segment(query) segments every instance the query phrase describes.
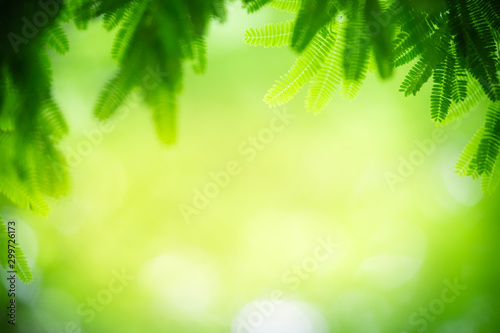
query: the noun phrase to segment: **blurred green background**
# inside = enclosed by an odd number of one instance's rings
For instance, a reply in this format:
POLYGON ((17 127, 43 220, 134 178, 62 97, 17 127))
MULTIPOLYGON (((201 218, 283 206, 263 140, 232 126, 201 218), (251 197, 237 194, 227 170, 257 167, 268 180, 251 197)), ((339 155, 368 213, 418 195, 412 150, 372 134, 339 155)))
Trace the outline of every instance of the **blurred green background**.
MULTIPOLYGON (((484 117, 485 105, 478 106, 468 118, 437 130, 430 118, 429 102, 430 86, 419 96, 406 98, 397 90, 407 68, 400 69, 392 79, 383 83, 372 73, 353 102, 341 99, 340 92, 321 115, 305 113, 303 92, 288 105, 272 111, 261 101, 268 87, 291 66, 296 56, 289 48, 269 49, 244 46, 243 37, 245 29, 289 18, 269 8, 251 16, 233 2, 226 23, 212 25, 208 40, 208 71, 198 77, 187 67, 179 108, 178 141, 173 148, 165 148, 157 140, 149 110, 141 102, 140 92, 135 93, 104 129, 90 113, 100 90, 117 68, 109 55, 113 37, 96 22, 86 31, 78 31, 70 24, 64 26, 70 37, 71 51, 63 57, 51 52, 56 97, 70 124, 71 134, 60 144, 71 164, 72 189, 69 196, 51 202, 52 211, 46 220, 1 200, 1 217, 18 222, 18 236, 35 275, 32 285, 18 283, 16 327, 0 322, 1 332, 256 332, 260 333, 387 332, 500 332, 499 270, 499 197, 482 197, 479 181, 459 177, 453 170, 458 155, 484 117), (289 114, 284 123, 276 114, 289 114), (229 175, 228 164, 237 171, 229 175)), ((2 284, 7 286, 6 272, 2 270, 2 284)))

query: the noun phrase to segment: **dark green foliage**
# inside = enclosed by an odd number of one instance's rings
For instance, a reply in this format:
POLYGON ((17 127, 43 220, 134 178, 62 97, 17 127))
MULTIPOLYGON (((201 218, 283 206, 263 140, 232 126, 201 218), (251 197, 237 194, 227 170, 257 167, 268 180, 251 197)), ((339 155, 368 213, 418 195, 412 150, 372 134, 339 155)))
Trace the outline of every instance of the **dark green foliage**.
POLYGON ((480 175, 490 175, 493 169, 500 146, 500 102, 495 102, 490 105, 487 113, 484 127, 485 130, 477 151, 477 170, 480 175))
POLYGON ((371 40, 371 44, 373 48, 373 53, 376 61, 379 74, 383 78, 389 78, 392 74, 394 65, 392 43, 393 27, 388 24, 380 24, 377 19, 384 17, 390 17, 391 13, 389 11, 382 8, 378 0, 366 0, 366 4, 364 10, 366 25, 363 27, 371 40))
MULTIPOLYGON (((242 0, 243 6, 252 13, 265 5, 297 14, 295 20, 246 31, 245 42, 251 45, 276 46, 289 45, 300 54, 293 67, 270 88, 264 99, 271 107, 290 101, 304 85, 311 82, 305 103, 308 110, 318 112, 325 108, 337 87, 342 86, 344 95, 350 98, 357 92, 370 68, 376 69, 382 78, 390 77, 395 66, 412 65, 401 86, 404 95, 415 95, 432 77, 431 117, 439 125, 448 123, 467 113, 485 97, 489 99, 490 105, 485 124, 465 150, 459 164, 461 174, 483 177, 482 185, 485 193, 491 193, 500 181, 500 167, 497 163, 500 146, 500 94, 498 45, 500 41, 500 3, 493 0, 445 0, 425 3, 402 0, 242 0)), ((68 192, 68 178, 65 158, 57 148, 58 141, 67 133, 68 128, 51 92, 51 66, 45 51, 49 47, 61 55, 71 47, 60 23, 72 20, 79 29, 85 29, 90 20, 101 18, 106 30, 116 30, 116 38, 109 51, 119 65, 118 71, 104 86, 94 108, 97 119, 108 119, 126 100, 131 91, 141 88, 145 102, 149 105, 159 139, 166 144, 172 144, 176 137, 176 97, 181 89, 184 64, 189 62, 196 73, 204 73, 206 66, 205 36, 210 19, 224 21, 226 0, 72 0, 59 5, 43 24, 25 23, 42 10, 38 1, 9 2, 0 20, 0 31, 5 37, 0 43, 0 192, 16 204, 44 215, 48 213, 47 196, 57 197, 68 192)))
POLYGON ((297 17, 292 40, 292 46, 297 52, 302 52, 317 33, 323 27, 337 15, 338 10, 333 1, 325 0, 302 0, 301 7, 297 17))
MULTIPOLYGON (((306 48, 286 75, 281 77, 266 94, 264 101, 271 106, 276 106, 290 101, 303 86, 310 81, 311 85, 306 100, 306 108, 313 112, 319 112, 329 103, 336 88, 342 83, 344 96, 351 98, 357 93, 368 71, 371 59, 374 58, 381 77, 391 76, 393 65, 392 49, 387 50, 386 46, 391 45, 392 27, 376 25, 377 31, 368 30, 368 22, 372 23, 384 15, 389 15, 378 2, 371 1, 365 7, 365 1, 302 1, 294 26, 291 42, 292 47, 298 51, 306 48)), ((291 23, 285 22, 256 29, 247 30, 245 42, 252 45, 277 46, 287 44, 291 23)), ((272 2, 271 6, 281 9, 296 8, 298 1, 282 0, 278 3, 272 2)))
POLYGON ((331 31, 327 32, 324 41, 321 46, 325 53, 320 56, 324 56, 321 66, 317 74, 312 78, 309 91, 306 100, 306 108, 312 112, 320 112, 329 102, 332 97, 333 92, 342 80, 341 51, 344 46, 344 42, 342 33, 343 29, 343 22, 338 21, 336 27, 331 31))
POLYGON ((243 3, 248 12, 254 12, 258 10, 270 2, 272 1, 270 0, 243 0, 243 3))
MULTIPOLYGON (((132 89, 140 87, 152 112, 159 138, 166 144, 172 144, 175 140, 175 96, 181 89, 182 65, 185 60, 193 61, 193 70, 198 73, 204 73, 206 65, 206 50, 204 37, 209 20, 214 17, 222 21, 225 17, 224 0, 171 0, 167 1, 157 0, 132 0, 112 1, 80 0, 79 4, 73 7, 76 24, 84 28, 90 19, 103 15, 104 24, 107 29, 118 29, 115 41, 111 51, 112 55, 120 64, 120 70, 104 87, 94 110, 96 116, 103 120, 113 115, 117 108, 124 103, 132 89)), ((256 1, 244 1, 250 10, 259 8, 268 1, 254 0, 256 1)))
POLYGON ((450 1, 450 13, 449 17, 457 46, 457 54, 470 72, 479 82, 490 99, 494 101, 500 99, 500 86, 495 61, 496 46, 493 36, 493 32, 489 24, 482 7, 482 1, 471 0, 471 1, 460 0, 450 1), (453 16, 452 13, 458 16, 453 16))
MULTIPOLYGON (((380 76, 385 79, 391 75, 393 68, 413 63, 400 88, 405 96, 416 95, 432 77, 433 83, 431 98, 431 117, 439 126, 457 119, 471 110, 486 96, 491 101, 484 126, 465 149, 457 166, 460 174, 483 178, 482 187, 485 193, 492 193, 500 182, 500 167, 497 163, 500 146, 500 85, 499 77, 500 2, 492 0, 450 0, 421 3, 417 1, 339 0, 322 1, 318 0, 303 0, 294 24, 292 47, 297 51, 305 50, 290 71, 269 90, 264 99, 270 106, 276 106, 289 101, 308 80, 312 82, 306 102, 306 109, 317 112, 326 106, 339 83, 343 82, 345 97, 353 97, 366 75, 370 58, 374 59, 380 76), (324 28, 335 37, 335 44, 317 43, 313 47, 305 48, 311 40, 315 41, 323 35, 324 28)), ((296 12, 297 1, 280 0, 269 3, 274 8, 296 12)))
POLYGON ((69 42, 67 38, 65 33, 60 24, 56 23, 46 31, 45 36, 46 39, 45 43, 50 47, 60 54, 64 54, 69 51, 69 42))
POLYGON ((302 0, 273 0, 269 2, 269 6, 284 11, 296 13, 300 10, 302 0))
MULTIPOLYGON (((64 118, 51 94, 51 65, 45 52, 48 46, 60 54, 66 53, 70 46, 60 23, 72 20, 79 29, 86 29, 90 20, 101 18, 107 30, 117 29, 116 39, 110 50, 112 56, 119 64, 119 69, 112 79, 105 84, 95 106, 94 112, 98 119, 107 119, 124 103, 132 89, 142 88, 144 99, 151 108, 158 136, 163 143, 172 144, 176 136, 176 96, 181 87, 182 69, 184 61, 191 61, 194 72, 203 73, 206 67, 206 48, 204 37, 210 19, 224 20, 226 0, 72 0, 55 6, 49 14, 37 1, 10 2, 5 5, 0 24, 0 31, 5 38, 0 42, 0 193, 22 208, 29 208, 38 214, 47 215, 49 208, 46 201, 46 196, 58 197, 67 193, 69 185, 65 158, 57 148, 57 143, 68 131, 64 118), (26 30, 24 18, 31 20, 39 12, 49 19, 45 22, 33 24, 26 30)), ((247 1, 254 8, 265 2, 259 1, 247 1)))
POLYGON ((62 54, 69 50, 68 40, 57 20, 59 15, 63 15, 64 8, 60 7, 54 8, 53 15, 44 15, 48 19, 39 21, 34 25, 34 15, 43 11, 37 1, 8 3, 9 11, 4 11, 0 23, 1 34, 8 37, 0 40, 0 70, 1 74, 0 87, 0 192, 13 202, 23 208, 29 208, 33 211, 45 216, 49 211, 46 196, 58 197, 68 192, 68 181, 66 162, 57 146, 58 141, 67 133, 68 129, 60 110, 54 100, 51 91, 51 66, 45 50, 47 46, 62 54))
POLYGON ((455 62, 455 58, 449 54, 446 58, 434 71, 433 76, 434 84, 432 89, 431 102, 431 115, 434 121, 439 122, 443 121, 446 117, 452 102, 452 94, 457 89, 453 86, 457 83, 455 69, 456 69, 455 62))
POLYGON ((345 97, 352 98, 357 93, 362 82, 365 79, 368 68, 368 62, 370 54, 370 43, 364 12, 364 1, 352 2, 352 8, 348 17, 348 22, 345 26, 344 35, 345 33, 345 46, 343 52, 343 60, 342 60, 344 71, 344 88, 343 93, 345 97))
POLYGON ((317 35, 307 48, 305 52, 299 57, 287 73, 278 80, 268 92, 264 98, 265 102, 272 106, 281 105, 291 100, 305 84, 311 80, 322 67, 325 60, 336 42, 335 35, 331 32, 325 29, 322 33, 317 35))

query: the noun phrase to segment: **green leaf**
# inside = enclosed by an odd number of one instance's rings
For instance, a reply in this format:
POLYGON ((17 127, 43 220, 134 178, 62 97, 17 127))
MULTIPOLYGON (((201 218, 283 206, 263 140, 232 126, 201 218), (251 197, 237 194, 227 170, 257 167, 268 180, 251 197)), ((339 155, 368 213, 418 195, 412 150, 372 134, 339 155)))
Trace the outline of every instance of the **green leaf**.
POLYGON ((392 25, 386 24, 379 24, 377 18, 382 17, 391 17, 392 14, 382 8, 378 0, 366 0, 366 4, 364 12, 366 24, 364 28, 368 33, 373 47, 373 51, 377 65, 379 76, 384 79, 389 78, 392 74, 394 66, 392 43, 392 36, 393 32, 392 25))
POLYGON ((150 0, 144 0, 140 1, 134 1, 132 5, 124 9, 121 20, 121 26, 115 38, 112 50, 112 57, 122 62, 124 58, 128 53, 131 46, 131 41, 134 37, 136 33, 137 28, 143 18, 143 16, 149 4, 150 0))
POLYGON ((318 73, 312 80, 306 100, 306 109, 310 112, 317 113, 324 109, 331 99, 335 89, 340 82, 343 74, 342 62, 343 58, 342 57, 345 46, 344 36, 343 32, 344 28, 344 22, 338 22, 332 34, 332 44, 330 41, 327 56, 318 73))
POLYGON ((43 128, 48 130, 50 135, 53 135, 56 139, 60 139, 68 133, 68 126, 61 111, 59 107, 51 97, 52 96, 47 96, 43 104, 43 107, 41 113, 41 119, 43 124, 43 128))
POLYGON ((202 74, 205 73, 206 69, 206 65, 207 61, 206 56, 206 43, 204 38, 203 37, 199 37, 192 41, 193 55, 193 62, 194 60, 193 68, 194 72, 198 74, 202 74))
POLYGON ((438 126, 446 124, 456 120, 460 118, 464 115, 469 112, 483 100, 486 98, 481 86, 479 84, 472 76, 469 76, 465 82, 467 87, 466 90, 467 95, 464 99, 458 102, 453 101, 444 120, 437 124, 438 126))
POLYGON ((447 115, 452 102, 453 87, 455 82, 455 60, 452 54, 448 54, 444 62, 440 64, 434 72, 434 83, 431 96, 431 116, 434 121, 438 123, 443 121, 447 115))
POLYGON ((476 167, 477 165, 477 153, 479 146, 484 134, 484 127, 481 127, 474 135, 470 142, 466 145, 461 154, 455 168, 457 173, 458 173, 462 176, 473 176, 475 179, 478 175, 476 167))
POLYGON ((244 5, 248 12, 250 13, 255 12, 260 9, 271 1, 272 0, 243 0, 244 5))
POLYGON ((290 45, 292 37, 294 24, 292 21, 287 21, 274 24, 269 24, 259 28, 254 29, 250 29, 245 32, 245 43, 249 45, 257 46, 272 47, 280 47, 284 45, 290 45))
POLYGON ((301 5, 302 0, 272 0, 268 5, 279 10, 296 13, 299 12, 301 5))
POLYGON ((448 19, 451 23, 451 30, 454 36, 454 40, 457 46, 457 54, 463 63, 468 67, 469 71, 478 81, 487 95, 493 101, 500 99, 500 84, 497 72, 496 65, 498 61, 497 51, 494 37, 483 8, 480 1, 474 0, 470 1, 460 0, 456 0, 451 3, 448 19))
POLYGON ((57 23, 45 30, 45 35, 44 37, 47 45, 58 53, 60 54, 64 54, 69 51, 69 42, 65 33, 60 24, 57 23))
POLYGON ((272 86, 264 97, 264 101, 271 107, 281 105, 291 100, 305 84, 310 81, 320 68, 326 57, 330 52, 335 40, 335 35, 325 29, 322 34, 318 34, 306 50, 295 62, 288 72, 283 76, 272 86))
POLYGON ((94 109, 94 114, 98 119, 103 120, 108 119, 126 99, 126 98, 131 90, 137 82, 137 73, 130 64, 124 67, 118 72, 114 78, 107 82, 104 88, 101 92, 97 103, 94 109))
POLYGON ((162 142, 168 145, 175 143, 176 137, 176 114, 175 93, 172 89, 165 85, 161 85, 154 90, 147 93, 149 96, 147 100, 153 112, 153 118, 158 136, 162 142))
POLYGON ((6 224, 5 224, 0 217, 0 249, 2 250, 2 254, 0 256, 0 265, 6 270, 11 271, 15 271, 20 280, 27 284, 31 283, 33 279, 32 273, 26 258, 23 251, 18 242, 14 243, 7 241, 10 239, 6 224), (15 263, 14 268, 10 268, 7 255, 8 244, 15 245, 15 263))
POLYGON ((419 60, 412 68, 401 85, 399 91, 405 93, 405 96, 415 95, 433 74, 433 70, 446 58, 446 52, 449 48, 449 36, 444 36, 440 33, 436 33, 430 41, 428 47, 419 60))
POLYGON ((346 44, 343 48, 343 74, 344 78, 343 87, 343 96, 352 99, 359 90, 368 70, 368 63, 370 52, 370 39, 367 33, 365 17, 361 5, 364 2, 360 2, 359 5, 353 5, 352 16, 348 18, 344 24, 345 28, 345 36, 343 40, 346 44))
POLYGON ((490 175, 485 175, 482 177, 481 186, 482 192, 488 195, 493 195, 494 193, 497 189, 500 183, 500 163, 499 158, 497 155, 492 171, 490 175))
POLYGON ((498 102, 491 102, 487 112, 484 127, 484 133, 478 148, 477 159, 477 170, 480 176, 491 175, 492 170, 493 170, 500 146, 500 101, 498 102))
POLYGON ((316 35, 319 30, 330 22, 337 14, 338 10, 333 1, 323 0, 305 0, 301 2, 301 7, 296 20, 294 28, 294 32, 292 38, 292 47, 298 52, 302 52, 316 35))

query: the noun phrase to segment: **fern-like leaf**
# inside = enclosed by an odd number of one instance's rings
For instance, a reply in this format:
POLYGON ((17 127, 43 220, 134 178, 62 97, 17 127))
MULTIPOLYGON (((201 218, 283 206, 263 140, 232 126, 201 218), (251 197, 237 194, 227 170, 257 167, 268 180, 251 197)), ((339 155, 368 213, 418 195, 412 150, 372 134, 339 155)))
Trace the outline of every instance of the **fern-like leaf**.
POLYGON ((327 0, 308 0, 302 2, 295 24, 292 39, 292 47, 298 52, 302 52, 317 34, 320 29, 329 23, 333 19, 334 19, 338 12, 335 2, 327 0))
POLYGON ((161 85, 154 91, 150 92, 150 98, 148 99, 153 112, 153 118, 157 133, 158 136, 163 143, 170 145, 174 143, 176 139, 176 116, 175 93, 173 90, 165 85, 161 85))
POLYGON ((432 39, 430 39, 428 48, 424 52, 419 60, 412 68, 401 85, 399 91, 405 93, 405 96, 414 95, 419 91, 432 75, 434 69, 443 61, 446 56, 446 52, 449 48, 450 38, 449 34, 444 36, 440 33, 435 33, 432 39))
POLYGON ((249 45, 257 46, 272 47, 280 47, 284 45, 290 45, 293 33, 294 22, 290 21, 286 21, 275 24, 269 24, 259 28, 254 29, 252 28, 245 32, 245 43, 249 45))
POLYGON ((22 281, 27 284, 31 283, 33 279, 32 273, 27 260, 21 247, 17 247, 16 250, 16 271, 17 275, 20 279, 22 281))
MULTIPOLYGON (((32 273, 26 258, 22 249, 16 241, 15 248, 15 263, 14 268, 9 267, 8 262, 8 258, 4 253, 0 257, 0 266, 7 270, 11 270, 16 272, 21 281, 27 284, 31 283, 33 279, 32 273)), ((0 217, 0 247, 3 251, 8 248, 8 244, 13 244, 7 240, 11 239, 7 230, 6 224, 5 224, 0 217)))
POLYGON ((193 62, 194 60, 193 68, 194 72, 198 74, 202 74, 205 73, 206 69, 206 65, 207 61, 206 56, 206 43, 204 38, 202 37, 198 37, 192 42, 193 46, 193 62))
POLYGON ((45 38, 46 44, 60 54, 64 54, 69 51, 69 42, 65 33, 63 29, 60 24, 56 23, 45 31, 45 38))
POLYGON ((18 206, 23 209, 28 209, 31 205, 31 199, 29 195, 26 190, 24 185, 19 183, 16 176, 12 171, 7 173, 4 169, 0 174, 0 192, 11 201, 18 206))
POLYGON ((455 58, 449 53, 445 60, 434 72, 434 83, 431 96, 431 116, 434 121, 438 123, 443 121, 446 117, 452 102, 453 87, 455 79, 455 58))
POLYGON ((466 145, 461 154, 459 158, 455 168, 456 172, 463 176, 473 176, 475 179, 478 175, 477 170, 477 152, 484 133, 484 127, 481 127, 474 135, 470 142, 466 145))
POLYGON ((243 0, 244 5, 249 13, 255 12, 260 9, 271 1, 272 0, 243 0))
POLYGON ((366 24, 365 29, 368 33, 373 47, 373 51, 377 65, 379 76, 384 79, 390 77, 392 74, 394 65, 393 56, 392 42, 393 27, 387 24, 373 24, 376 22, 376 16, 380 17, 392 15, 382 8, 378 0, 366 0, 366 5, 364 11, 366 24))
POLYGON ((487 113, 484 127, 485 129, 478 150, 478 154, 477 170, 480 175, 490 175, 494 167, 495 163, 500 147, 500 102, 491 102, 487 113))
POLYGON ((300 10, 302 0, 272 0, 268 5, 279 10, 296 13, 300 10))
POLYGON ((324 34, 318 34, 306 50, 295 62, 288 72, 278 80, 275 83, 268 91, 264 98, 264 102, 272 107, 281 105, 290 101, 307 82, 312 79, 319 69, 333 46, 335 39, 334 34, 325 30, 324 34))
POLYGON ((136 83, 136 77, 137 73, 134 71, 133 67, 129 65, 130 66, 123 67, 105 86, 101 93, 97 103, 94 109, 94 114, 98 119, 103 120, 108 119, 125 100, 131 90, 136 83))
POLYGON ((131 42, 136 32, 137 27, 143 18, 143 15, 147 8, 149 4, 150 0, 143 0, 139 1, 134 1, 133 4, 125 9, 121 20, 122 22, 121 27, 116 36, 115 39, 112 50, 112 57, 120 61, 124 60, 124 56, 128 54, 131 46, 131 42))
POLYGON ((467 79, 467 73, 465 69, 461 67, 459 63, 455 53, 452 53, 452 56, 455 56, 456 61, 455 62, 455 71, 456 75, 455 75, 453 84, 452 101, 458 103, 464 101, 467 97, 468 93, 467 88, 468 84, 467 79))
POLYGON ((401 85, 399 92, 405 92, 405 96, 415 95, 428 80, 432 76, 433 66, 428 63, 423 59, 420 59, 412 68, 401 85))
POLYGON ((493 195, 494 193, 497 189, 500 183, 500 163, 498 155, 495 161, 491 174, 482 176, 481 185, 482 192, 488 195, 493 195))
POLYGON ((478 1, 478 5, 481 9, 488 22, 491 26, 493 31, 500 31, 500 7, 498 3, 494 4, 493 1, 483 0, 478 1))
POLYGON ((58 106, 50 96, 48 96, 43 104, 43 108, 41 113, 42 121, 45 126, 42 127, 50 130, 49 134, 54 136, 57 140, 61 138, 68 133, 68 126, 58 106))
POLYGON ((473 77, 469 76, 465 83, 467 87, 466 90, 467 94, 465 98, 458 102, 453 102, 444 120, 437 124, 438 126, 446 124, 456 120, 460 118, 464 115, 473 110, 473 108, 479 104, 486 97, 482 88, 477 81, 473 77))
POLYGON ((478 0, 449 0, 450 8, 448 18, 451 23, 451 28, 454 35, 454 40, 457 46, 457 54, 463 64, 467 66, 470 72, 479 82, 490 99, 494 101, 500 99, 500 85, 495 63, 498 59, 495 53, 496 47, 492 32, 487 19, 484 14, 484 10, 478 0))
POLYGON ((108 12, 106 12, 103 16, 103 25, 106 30, 110 31, 122 23, 122 21, 125 15, 128 11, 131 6, 136 5, 134 4, 136 3, 132 2, 128 4, 127 4, 122 7, 121 7, 114 11, 108 12))
POLYGON ((359 90, 363 80, 365 79, 368 68, 368 62, 370 54, 370 49, 369 36, 367 35, 365 18, 363 14, 363 9, 360 5, 364 2, 362 1, 353 5, 353 10, 352 17, 347 20, 345 27, 345 36, 343 40, 345 44, 343 51, 343 75, 344 79, 343 86, 343 96, 352 99, 359 90))

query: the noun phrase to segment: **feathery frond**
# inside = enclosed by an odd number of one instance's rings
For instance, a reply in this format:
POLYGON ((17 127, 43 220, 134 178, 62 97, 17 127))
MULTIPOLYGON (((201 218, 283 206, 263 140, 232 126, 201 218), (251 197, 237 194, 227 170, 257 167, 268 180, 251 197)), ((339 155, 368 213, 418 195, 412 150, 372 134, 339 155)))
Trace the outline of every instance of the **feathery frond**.
POLYGON ((287 21, 274 24, 269 24, 259 28, 253 29, 254 28, 248 29, 245 33, 245 43, 249 45, 257 46, 272 47, 280 47, 284 45, 290 45, 292 37, 294 24, 292 21, 287 21))
POLYGON ((455 77, 455 58, 449 53, 444 61, 434 70, 434 84, 432 89, 431 102, 431 117, 436 122, 442 122, 446 117, 452 102, 452 97, 454 89, 455 77))
POLYGON ((301 52, 305 49, 310 42, 319 31, 323 27, 333 20, 338 12, 335 2, 326 0, 310 0, 302 2, 295 24, 292 39, 292 46, 296 51, 301 52))
POLYGON ((244 5, 248 12, 250 13, 254 12, 258 10, 270 2, 272 0, 243 0, 244 5))
POLYGON ((415 95, 428 80, 432 75, 434 69, 443 61, 446 56, 446 51, 449 45, 449 38, 437 32, 429 42, 428 48, 424 52, 419 60, 412 68, 401 85, 400 91, 405 93, 405 96, 415 95))
POLYGON ((53 49, 60 54, 64 54, 69 51, 69 42, 65 33, 63 29, 60 24, 57 23, 45 31, 46 45, 53 49))
POLYGON ((497 155, 497 159, 495 161, 491 174, 487 175, 483 175, 481 182, 481 186, 482 192, 488 195, 493 195, 494 193, 497 189, 500 183, 500 165, 499 158, 497 155))
POLYGON ((484 134, 484 127, 481 127, 474 135, 470 142, 466 145, 461 154, 456 165, 456 172, 463 176, 473 176, 475 179, 478 175, 476 168, 477 164, 477 151, 484 134))
POLYGON ((130 6, 124 9, 121 20, 121 27, 116 36, 114 44, 111 53, 114 58, 120 61, 124 60, 124 56, 128 53, 131 46, 131 42, 136 32, 138 26, 149 4, 150 0, 144 0, 140 1, 136 1, 130 6))
POLYGON ((471 76, 465 81, 467 86, 466 90, 467 94, 465 98, 459 102, 453 101, 447 114, 445 119, 441 121, 438 125, 442 125, 447 124, 460 118, 464 115, 469 112, 483 100, 486 98, 484 92, 478 82, 471 76))
POLYGON ((344 28, 344 22, 338 21, 333 32, 330 33, 333 43, 331 43, 327 51, 328 52, 324 62, 318 73, 312 80, 306 100, 306 109, 310 112, 317 113, 324 109, 330 100, 336 87, 341 82, 343 70, 342 65, 342 57, 345 44, 343 32, 344 28))
POLYGON ((167 87, 163 86, 154 91, 154 95, 151 98, 151 104, 154 122, 158 136, 163 143, 170 145, 174 143, 176 138, 176 115, 175 92, 167 87))
POLYGON ((114 78, 108 81, 101 93, 97 103, 94 109, 94 114, 98 119, 103 120, 108 119, 124 101, 136 83, 136 71, 130 67, 121 68, 114 78))
POLYGON ((365 28, 366 24, 363 8, 364 1, 353 3, 352 16, 347 19, 344 25, 345 27, 344 36, 345 45, 343 48, 343 57, 342 61, 343 67, 343 95, 351 100, 358 91, 364 79, 365 79, 368 68, 368 62, 370 54, 370 48, 369 37, 365 28))
POLYGON ((487 112, 484 127, 484 133, 478 148, 477 157, 477 172, 481 175, 490 175, 494 167, 495 163, 500 147, 500 102, 491 102, 487 112))
POLYGON ((306 50, 296 61, 287 73, 271 87, 265 96, 264 101, 270 106, 279 106, 291 100, 305 84, 310 81, 320 68, 333 46, 335 41, 335 35, 325 29, 322 34, 318 34, 306 50))
MULTIPOLYGON (((50 47, 62 54, 69 50, 69 43, 60 23, 68 19, 59 17, 63 14, 68 16, 66 5, 61 5, 58 12, 47 16, 47 23, 37 28, 37 32, 28 42, 13 46, 7 38, 0 42, 0 47, 3 51, 0 63, 0 162, 0 194, 23 209, 30 209, 35 213, 46 216, 49 211, 47 196, 55 197, 65 193, 69 185, 66 164, 57 146, 58 141, 67 133, 68 129, 64 118, 51 93, 52 73, 50 61, 45 48, 50 47), (62 160, 55 173, 55 159, 62 160)), ((0 26, 7 31, 21 31, 22 17, 33 17, 38 8, 24 1, 9 4, 9 13, 2 18, 0 26)))
POLYGON ((379 24, 376 18, 385 17, 390 17, 391 13, 390 13, 382 7, 378 0, 366 0, 366 5, 364 9, 365 21, 365 27, 360 27, 368 33, 372 46, 373 53, 377 64, 378 72, 381 78, 385 79, 391 76, 393 71, 394 65, 392 43, 393 27, 388 24, 379 24))
MULTIPOLYGON (((269 5, 277 9, 297 13, 293 28, 291 45, 300 55, 293 67, 267 93, 264 100, 270 107, 289 102, 306 82, 311 81, 306 103, 306 110, 318 112, 327 105, 337 85, 343 82, 343 95, 351 99, 358 90, 368 71, 377 69, 381 78, 388 78, 395 68, 415 61, 399 88, 407 96, 417 94, 428 80, 433 76, 433 86, 430 100, 431 117, 438 126, 452 122, 469 112, 486 97, 491 102, 484 128, 479 133, 464 152, 460 163, 462 175, 483 176, 483 189, 487 192, 496 187, 496 178, 491 174, 497 167, 496 163, 500 141, 500 117, 496 101, 500 100, 500 6, 494 0, 445 0, 428 10, 418 3, 407 1, 358 0, 354 1, 302 0, 272 0, 269 5), (343 31, 332 32, 333 40, 328 52, 317 42, 323 31, 335 27, 335 14, 345 20, 343 31)), ((281 35, 282 24, 268 25, 259 31, 248 30, 245 36, 247 45, 277 46, 286 45, 291 41, 281 35)), ((287 38, 290 30, 286 29, 287 38)))
POLYGON ((206 56, 206 43, 204 38, 203 37, 199 37, 192 41, 193 55, 193 68, 194 72, 198 74, 202 74, 205 73, 206 69, 206 65, 207 61, 206 56))
POLYGON ((300 9, 302 0, 272 0, 268 5, 279 10, 295 13, 297 13, 300 9))
POLYGON ((6 225, 0 217, 0 249, 11 249, 15 251, 14 255, 15 259, 9 259, 7 255, 3 253, 0 257, 0 266, 9 271, 15 271, 22 282, 28 284, 32 282, 33 278, 30 267, 22 249, 17 241, 14 244, 14 240, 11 238, 6 225))

